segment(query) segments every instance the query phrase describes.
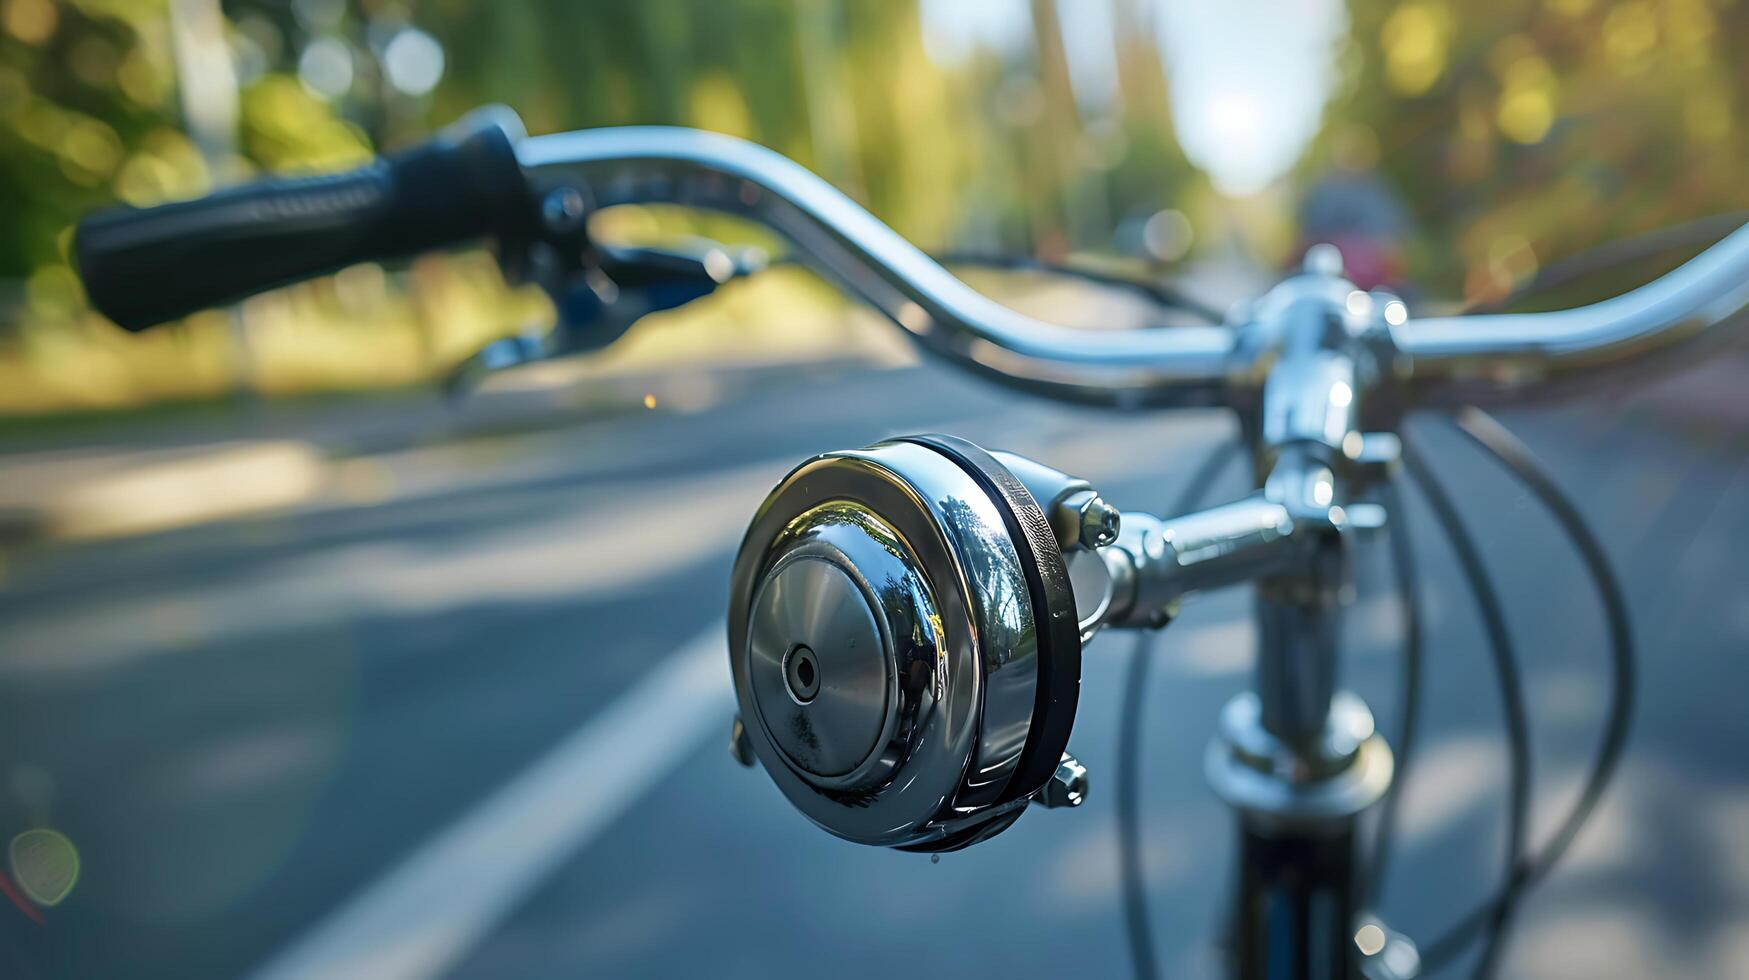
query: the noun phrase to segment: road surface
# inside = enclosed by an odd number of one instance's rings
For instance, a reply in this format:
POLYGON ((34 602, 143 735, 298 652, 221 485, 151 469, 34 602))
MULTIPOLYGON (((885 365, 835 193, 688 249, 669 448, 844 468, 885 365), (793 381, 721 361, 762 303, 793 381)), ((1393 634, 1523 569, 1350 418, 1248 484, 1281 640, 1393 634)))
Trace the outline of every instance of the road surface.
MULTIPOLYGON (((804 455, 907 431, 946 430, 1089 477, 1120 507, 1162 507, 1206 450, 1235 431, 1220 413, 1130 416, 1048 406, 931 367, 874 370, 842 365, 701 398, 686 411, 649 410, 399 446, 391 436, 328 442, 291 424, 277 438, 309 438, 345 491, 142 533, 34 538, 8 552, 0 611, 0 836, 52 827, 75 845, 82 870, 70 895, 35 921, 0 899, 0 972, 12 977, 569 976, 1127 976, 1111 794, 1119 676, 1134 639, 1109 633, 1090 645, 1074 749, 1093 773, 1090 803, 1076 811, 1032 812, 995 841, 940 859, 853 847, 807 826, 759 772, 738 769, 726 753, 730 701, 720 635, 728 568, 746 520, 770 484, 804 455)), ((1504 972, 1547 977, 1749 975, 1749 723, 1739 694, 1749 683, 1749 471, 1740 359, 1651 389, 1508 416, 1595 521, 1632 595, 1644 669, 1632 744, 1622 775, 1568 862, 1527 904, 1504 972)), ((1486 896, 1499 874, 1505 776, 1498 701, 1471 603, 1418 498, 1410 518, 1422 549, 1430 634, 1425 723, 1384 908, 1391 924, 1425 940, 1486 896)), ((1245 684, 1253 642, 1244 592, 1199 598, 1153 646, 1143 794, 1152 921, 1168 976, 1213 976, 1232 848, 1228 815, 1202 784, 1199 761, 1221 703, 1245 684)), ((1575 792, 1606 694, 1601 617, 1575 560, 1534 504, 1433 419, 1411 430, 1453 486, 1499 580, 1527 667, 1543 833, 1575 792)), ((1394 732, 1397 618, 1381 554, 1363 561, 1345 672, 1394 732)), ((81 450, 98 457, 139 451, 132 433, 81 450)))

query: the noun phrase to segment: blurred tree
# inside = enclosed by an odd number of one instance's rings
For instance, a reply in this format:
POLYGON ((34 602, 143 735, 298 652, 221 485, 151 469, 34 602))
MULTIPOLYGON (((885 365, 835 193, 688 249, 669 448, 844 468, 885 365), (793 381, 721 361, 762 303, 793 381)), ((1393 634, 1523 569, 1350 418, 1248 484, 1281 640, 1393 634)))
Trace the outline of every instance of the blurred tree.
MULTIPOLYGON (((619 124, 681 124, 732 133, 766 144, 815 168, 925 248, 1061 253, 1113 250, 1115 225, 1137 227, 1196 183, 1172 139, 1151 0, 1012 0, 1019 44, 975 42, 957 59, 932 59, 917 0, 515 0, 0 0, 0 206, 11 220, 0 233, 0 316, 17 341, 0 356, 54 364, 63 390, 76 385, 105 404, 177 389, 166 334, 121 338, 85 309, 66 251, 77 217, 114 199, 142 206, 192 196, 260 170, 338 169, 418 138, 484 102, 515 107, 533 132, 619 124), (152 381, 106 387, 78 382, 84 344, 100 346, 125 375, 131 363, 154 364, 152 381), (1111 72, 1111 93, 1091 101, 1079 88, 1076 57, 1111 72), (25 283, 11 305, 4 283, 25 283)), ((234 338, 207 321, 180 334, 211 364, 226 363, 209 345, 239 347, 246 334, 256 360, 297 352, 297 371, 260 365, 275 388, 296 387, 296 372, 379 341, 323 326, 389 316, 358 305, 366 293, 413 315, 422 372, 436 371, 477 332, 428 322, 431 309, 462 309, 461 304, 405 303, 409 290, 436 288, 442 276, 406 277, 367 271, 245 309, 234 338)), ((728 226, 688 217, 677 228, 710 235, 728 226)))
POLYGON ((5 0, 0 5, 0 208, 10 219, 0 239, 0 277, 27 278, 30 303, 53 313, 78 305, 78 289, 65 263, 71 225, 85 212, 116 199, 140 206, 209 192, 216 177, 233 176, 254 168, 331 167, 357 162, 368 154, 369 141, 290 75, 268 72, 262 52, 230 43, 235 35, 213 0, 71 0, 5 0), (241 137, 208 141, 214 128, 241 126, 241 137), (248 71, 240 93, 232 56, 248 71), (215 55, 224 73, 210 78, 215 55))
POLYGON ((170 126, 175 117, 169 94, 170 53, 165 42, 142 38, 138 29, 162 12, 155 3, 59 4, 46 0, 7 0, 0 8, 0 212, 8 215, 8 229, 0 238, 0 276, 24 276, 61 260, 67 227, 78 213, 113 196, 112 181, 133 189, 164 175, 133 159, 138 154, 178 157, 174 181, 197 190, 204 182, 198 160, 181 151, 187 144, 170 126))
MULTIPOLYGON (((1029 247, 1044 237, 1061 238, 1092 190, 1125 208, 1158 207, 1170 198, 1187 170, 1172 148, 1158 49, 1132 31, 1109 39, 1111 58, 1124 66, 1122 111, 1112 119, 1083 120, 1071 100, 1054 0, 1033 3, 1035 45, 1022 59, 983 49, 962 64, 936 65, 925 53, 916 3, 858 0, 740 0, 734 3, 656 0, 635 4, 583 4, 561 0, 484 5, 437 1, 420 8, 421 21, 446 40, 453 68, 435 97, 439 117, 453 116, 485 100, 517 107, 533 132, 616 124, 683 124, 732 133, 769 145, 824 173, 906 234, 931 247, 943 247, 969 236, 983 246, 1029 247)), ((1116 4, 1132 24, 1145 23, 1142 0, 1094 0, 1116 4)), ((1079 233, 1077 246, 1109 247, 1110 226, 1079 233)))
POLYGON ((1033 45, 1020 55, 982 50, 963 65, 933 65, 924 52, 916 4, 798 0, 653 0, 637 4, 534 0, 489 4, 429 0, 412 8, 383 0, 227 0, 222 23, 202 19, 217 0, 0 0, 5 29, 0 48, 0 146, 5 148, 0 198, 21 221, 0 240, 0 276, 22 276, 62 261, 67 228, 79 214, 113 197, 141 205, 196 194, 251 169, 340 168, 492 100, 516 107, 534 131, 633 123, 693 124, 756 139, 826 172, 907 233, 940 247, 969 231, 989 245, 1107 248, 1116 210, 1153 209, 1172 198, 1187 169, 1172 147, 1157 48, 1143 0, 1111 0, 1121 29, 1105 40, 1120 75, 1119 100, 1108 111, 1086 118, 1071 90, 1057 0, 1032 2, 1033 45), (402 31, 412 31, 413 13, 421 36, 439 38, 441 82, 429 97, 398 92, 385 54, 402 31), (201 112, 234 85, 236 112, 202 120, 201 112), (223 72, 210 70, 215 38, 223 72))
POLYGON ((1595 244, 1688 219, 1749 206, 1749 184, 1740 179, 1749 137, 1744 101, 1749 92, 1749 64, 1741 56, 1749 39, 1749 5, 1736 0, 1675 0, 1605 3, 1592 0, 1545 0, 1540 3, 1353 0, 1351 32, 1341 58, 1346 80, 1328 112, 1328 123, 1300 173, 1307 188, 1331 171, 1377 171, 1412 213, 1405 249, 1409 279, 1473 303, 1493 301, 1529 279, 1542 264, 1595 244))
POLYGON ((1094 144, 1095 159, 1110 166, 1107 175, 1110 197, 1121 210, 1151 213, 1180 201, 1187 185, 1197 181, 1174 137, 1167 82, 1152 5, 1142 0, 1114 0, 1116 25, 1115 58, 1120 83, 1121 115, 1117 126, 1098 134, 1094 144))

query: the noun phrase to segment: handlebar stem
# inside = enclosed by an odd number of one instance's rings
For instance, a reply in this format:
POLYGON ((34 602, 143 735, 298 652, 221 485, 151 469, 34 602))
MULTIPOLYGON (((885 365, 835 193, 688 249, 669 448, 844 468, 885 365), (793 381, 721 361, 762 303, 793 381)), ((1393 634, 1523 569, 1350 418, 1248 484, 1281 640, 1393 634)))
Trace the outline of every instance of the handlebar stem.
POLYGON ((1161 626, 1186 594, 1250 581, 1265 573, 1286 571, 1298 564, 1304 535, 1296 536, 1296 526, 1288 508, 1260 491, 1238 501, 1167 520, 1145 514, 1124 513, 1117 543, 1100 551, 1114 586, 1107 626, 1161 626))
POLYGON ((1242 500, 1190 514, 1161 518, 1125 513, 1117 542, 1101 551, 1114 588, 1107 625, 1159 626, 1169 619, 1184 594, 1250 581, 1256 582, 1260 629, 1256 684, 1259 709, 1252 718, 1264 737, 1305 755, 1299 773, 1326 772, 1339 765, 1327 757, 1325 738, 1339 687, 1335 640, 1349 573, 1349 544, 1355 531, 1377 521, 1376 507, 1362 498, 1378 467, 1362 460, 1367 440, 1360 427, 1362 403, 1379 374, 1374 365, 1375 322, 1365 304, 1350 302, 1355 287, 1338 275, 1311 272, 1287 280, 1261 302, 1240 338, 1270 352, 1261 401, 1244 426, 1256 467, 1257 490, 1242 500))

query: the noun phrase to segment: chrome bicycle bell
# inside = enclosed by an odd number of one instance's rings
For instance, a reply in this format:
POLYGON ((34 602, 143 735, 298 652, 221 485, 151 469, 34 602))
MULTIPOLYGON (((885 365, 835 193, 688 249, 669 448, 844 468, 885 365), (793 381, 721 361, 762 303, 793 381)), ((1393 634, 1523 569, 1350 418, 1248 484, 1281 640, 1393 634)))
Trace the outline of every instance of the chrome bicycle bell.
POLYGON ((1009 826, 1030 801, 1077 806, 1085 789, 1085 770, 1065 754, 1080 685, 1081 635, 1061 539, 1082 530, 1056 527, 1029 487, 1051 500, 1074 498, 1082 515, 1097 501, 1090 533, 1097 544, 1116 536, 1116 515, 1082 482, 1017 457, 994 455, 952 436, 927 435, 893 439, 862 450, 828 453, 801 464, 773 489, 751 523, 733 570, 729 619, 731 669, 741 715, 736 734, 795 807, 822 828, 854 842, 926 851, 953 850, 987 838, 1009 826))

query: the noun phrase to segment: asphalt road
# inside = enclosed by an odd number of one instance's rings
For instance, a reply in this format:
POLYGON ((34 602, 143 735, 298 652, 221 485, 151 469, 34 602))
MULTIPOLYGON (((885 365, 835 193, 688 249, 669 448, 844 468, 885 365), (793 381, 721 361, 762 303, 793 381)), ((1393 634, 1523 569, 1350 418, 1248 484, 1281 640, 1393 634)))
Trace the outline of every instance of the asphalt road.
MULTIPOLYGON (((34 546, 12 553, 0 593, 0 835, 51 826, 76 845, 83 869, 72 893, 37 922, 0 900, 0 974, 22 977, 290 976, 381 936, 438 976, 1126 975, 1111 792, 1119 675, 1133 638, 1107 634, 1089 648, 1074 748, 1093 773, 1091 801, 1079 810, 1031 813, 995 841, 941 859, 856 848, 811 829, 762 776, 729 761, 726 661, 699 675, 720 624, 732 551, 764 490, 802 456, 906 431, 947 430, 1088 476, 1120 507, 1159 507, 1233 423, 1218 413, 1124 416, 1027 401, 937 369, 840 369, 724 395, 687 413, 652 411, 412 447, 373 444, 354 469, 367 489, 356 496, 141 536, 34 546)), ((1749 683, 1749 409, 1737 359, 1652 389, 1509 415, 1597 525, 1631 593, 1644 668, 1632 746, 1620 780, 1567 863, 1526 905, 1505 973, 1545 976, 1749 976, 1749 723, 1739 695, 1749 683)), ((1430 627, 1425 727, 1383 911, 1391 924, 1425 940, 1488 894, 1500 869, 1504 764, 1497 697, 1471 604, 1422 506, 1415 506, 1430 627)), ((1242 590, 1199 599, 1154 645, 1144 795, 1153 926, 1171 977, 1211 976, 1231 861, 1230 818, 1203 786, 1199 761, 1221 703, 1245 684, 1253 641, 1242 590)), ((1551 827, 1576 788, 1606 696, 1601 617, 1576 561, 1533 504, 1432 419, 1412 429, 1459 495, 1501 585, 1524 658, 1535 725, 1539 829, 1551 827)), ((1393 732, 1397 615, 1378 554, 1362 563, 1346 672, 1393 732)))

